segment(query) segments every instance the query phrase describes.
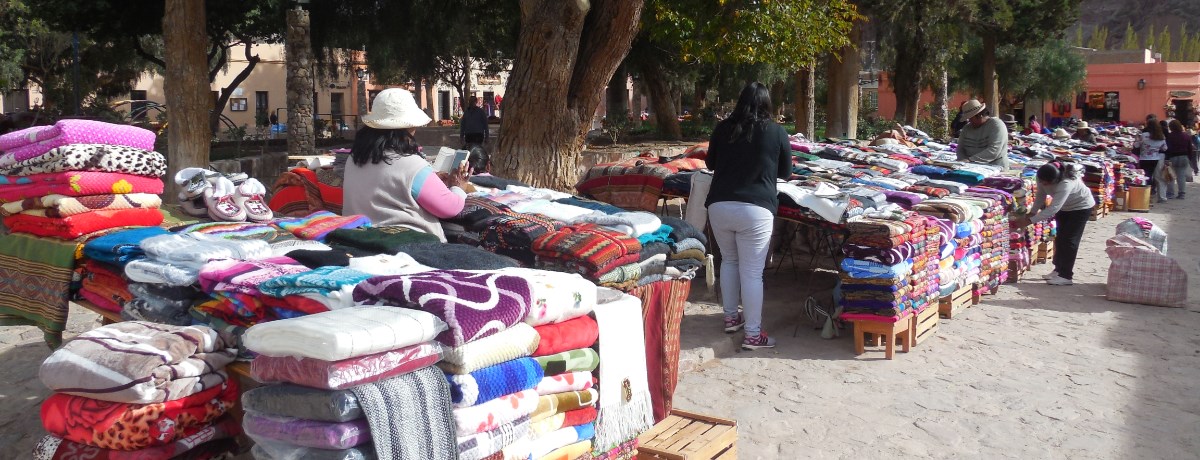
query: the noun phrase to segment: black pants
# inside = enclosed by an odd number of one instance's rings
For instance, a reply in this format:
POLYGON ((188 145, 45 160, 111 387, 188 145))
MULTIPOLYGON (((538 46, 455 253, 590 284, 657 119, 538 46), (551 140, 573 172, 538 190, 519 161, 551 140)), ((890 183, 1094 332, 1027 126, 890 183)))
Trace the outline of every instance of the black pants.
POLYGON ((484 133, 467 133, 464 137, 465 143, 469 145, 473 144, 482 146, 484 143, 484 133))
POLYGON ((1091 208, 1082 210, 1060 212, 1056 214, 1057 226, 1057 232, 1055 240, 1055 252, 1052 262, 1060 277, 1070 280, 1073 279, 1073 270, 1085 227, 1090 218, 1092 212, 1091 208))
POLYGON ((1151 193, 1152 197, 1158 197, 1158 184, 1155 178, 1155 172, 1161 160, 1139 160, 1139 168, 1146 172, 1146 176, 1150 177, 1151 193))

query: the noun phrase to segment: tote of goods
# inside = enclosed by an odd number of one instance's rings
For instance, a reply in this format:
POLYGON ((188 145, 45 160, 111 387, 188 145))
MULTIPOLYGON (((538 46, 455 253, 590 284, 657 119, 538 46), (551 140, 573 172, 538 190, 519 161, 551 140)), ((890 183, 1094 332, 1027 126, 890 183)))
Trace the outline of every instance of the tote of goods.
POLYGON ((1163 254, 1150 243, 1128 234, 1121 234, 1108 240, 1106 251, 1111 261, 1108 277, 1107 290, 1107 298, 1112 301, 1170 307, 1184 307, 1187 301, 1187 274, 1177 261, 1163 254))

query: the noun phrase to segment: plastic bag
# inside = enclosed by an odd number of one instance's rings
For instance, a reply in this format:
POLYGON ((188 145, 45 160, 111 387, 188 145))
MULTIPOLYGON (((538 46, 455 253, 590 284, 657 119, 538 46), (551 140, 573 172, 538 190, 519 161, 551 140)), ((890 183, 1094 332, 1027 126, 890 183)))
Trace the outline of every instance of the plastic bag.
POLYGON ((1122 234, 1108 240, 1106 251, 1111 260, 1108 276, 1107 291, 1107 300, 1131 303, 1169 307, 1184 307, 1187 301, 1187 274, 1175 260, 1160 253, 1154 246, 1147 242, 1128 234, 1122 234))
POLYGON ((356 396, 350 390, 324 390, 289 384, 265 385, 242 393, 241 401, 245 410, 311 420, 331 422, 343 422, 363 418, 364 414, 356 396))

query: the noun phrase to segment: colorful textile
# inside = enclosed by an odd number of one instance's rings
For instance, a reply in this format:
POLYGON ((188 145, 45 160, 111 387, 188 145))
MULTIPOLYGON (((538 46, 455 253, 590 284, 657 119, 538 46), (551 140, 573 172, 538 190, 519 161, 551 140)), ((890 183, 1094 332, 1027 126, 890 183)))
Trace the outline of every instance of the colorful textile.
POLYGON ((371 252, 383 254, 394 254, 401 251, 401 246, 409 244, 432 243, 440 243, 438 236, 401 226, 385 226, 348 229, 340 229, 330 232, 326 239, 329 244, 337 244, 371 252))
POLYGON ((199 233, 179 234, 175 233, 147 238, 140 244, 147 257, 157 262, 172 264, 184 268, 190 268, 196 271, 210 261, 221 259, 254 260, 264 259, 272 256, 269 244, 261 240, 230 240, 199 233))
POLYGON ((458 436, 463 437, 494 430, 501 425, 514 421, 524 416, 529 416, 538 406, 538 396, 536 392, 530 389, 500 397, 476 406, 456 408, 453 411, 458 436))
POLYGON ((398 349, 332 362, 310 358, 276 357, 260 355, 251 362, 251 376, 257 381, 265 383, 288 382, 321 389, 340 390, 393 377, 431 366, 440 360, 442 347, 437 342, 426 342, 398 349))
POLYGON ((457 459, 457 446, 454 429, 456 418, 451 412, 449 389, 443 374, 435 368, 425 368, 399 377, 354 387, 353 391, 358 398, 366 415, 373 437, 376 453, 379 459, 407 459, 452 460, 457 459))
POLYGON ((601 450, 606 450, 635 437, 649 429, 653 424, 655 414, 648 379, 646 360, 646 342, 627 339, 631 337, 645 337, 642 304, 640 299, 615 291, 608 290, 600 293, 600 302, 595 311, 597 323, 601 332, 600 363, 598 373, 599 386, 598 415, 596 426, 596 445, 601 450))
POLYGON ((533 326, 560 322, 589 314, 596 304, 596 285, 576 274, 517 268, 506 268, 498 272, 522 277, 530 281, 531 295, 530 310, 523 322, 533 326))
POLYGON ((344 267, 326 266, 307 271, 284 275, 264 281, 256 287, 264 294, 277 297, 310 293, 314 294, 325 295, 348 286, 353 286, 371 277, 372 275, 344 267))
POLYGON ((176 400, 224 383, 228 377, 220 369, 234 360, 235 354, 212 329, 202 326, 179 327, 140 322, 120 322, 101 327, 84 333, 67 343, 44 361, 39 370, 39 376, 43 383, 53 391, 113 402, 145 404, 176 400))
POLYGON ((639 254, 642 246, 635 238, 592 224, 578 224, 565 227, 555 232, 547 234, 533 242, 532 250, 536 255, 552 258, 577 261, 580 265, 592 273, 596 273, 611 262, 629 254, 639 254))
POLYGON ((506 447, 511 445, 519 439, 528 438, 530 431, 530 424, 528 416, 523 416, 513 421, 501 425, 495 429, 464 437, 458 437, 458 460, 478 460, 486 458, 493 454, 500 452, 506 447))
POLYGON ((560 412, 530 424, 530 430, 533 438, 537 438, 562 428, 565 420, 565 414, 560 412))
POLYGON ((531 420, 535 422, 546 418, 556 413, 572 411, 588 407, 595 406, 599 397, 598 391, 594 388, 588 390, 546 395, 538 397, 536 408, 531 416, 531 420))
POLYGON ((528 264, 532 263, 533 255, 529 250, 537 239, 546 235, 554 233, 563 225, 559 222, 533 215, 521 214, 519 215, 504 215, 493 217, 487 220, 484 227, 480 231, 480 246, 485 249, 513 257, 528 264))
POLYGON ((493 335, 466 344, 461 346, 445 350, 442 363, 437 364, 448 373, 457 374, 468 374, 487 367, 530 355, 537 348, 540 338, 534 328, 523 322, 493 335))
POLYGON ((680 343, 680 328, 687 300, 691 290, 691 281, 684 279, 653 283, 630 291, 630 295, 641 299, 641 304, 645 342, 646 367, 649 371, 649 385, 655 422, 663 420, 669 415, 678 378, 680 343))
POLYGON ((591 348, 583 348, 579 349, 566 351, 551 355, 534 357, 543 369, 545 375, 550 376, 573 372, 592 372, 599 364, 599 357, 595 350, 591 348))
POLYGON ((242 337, 243 345, 262 356, 310 358, 327 361, 336 361, 393 350, 430 341, 446 328, 444 322, 428 313, 416 310, 381 306, 363 306, 337 310, 296 318, 259 324, 247 330, 242 337))
POLYGON ((145 228, 125 230, 109 234, 92 240, 85 244, 83 250, 84 256, 90 259, 123 267, 127 263, 132 260, 144 257, 144 252, 139 244, 147 238, 168 233, 165 229, 158 227, 145 227, 145 228))
POLYGON ((55 148, 40 156, 13 164, 0 167, 0 175, 18 176, 69 171, 99 171, 123 173, 144 176, 159 177, 166 173, 166 162, 161 153, 129 147, 98 144, 73 144, 55 148))
MULTIPOLYGON (((595 435, 595 427, 592 423, 578 426, 562 428, 534 440, 531 458, 540 459, 547 458, 556 459, 560 458, 571 459, 568 452, 559 450, 575 444, 592 439, 595 435)), ((579 455, 590 451, 590 443, 569 450, 579 455)))
POLYGON ((598 414, 596 407, 591 406, 564 412, 563 411, 564 417, 562 427, 572 426, 576 426, 595 422, 598 414))
POLYGON ((546 376, 538 383, 534 389, 540 395, 544 395, 574 391, 583 391, 591 388, 593 384, 592 376, 590 372, 586 372, 580 371, 546 376))
POLYGON ((327 211, 319 211, 302 218, 279 218, 274 221, 275 225, 292 233, 297 237, 308 240, 315 240, 322 241, 332 231, 340 229, 352 229, 371 225, 370 219, 360 215, 340 216, 327 211))
POLYGON ((599 336, 599 332, 596 321, 586 315, 563 322, 539 326, 535 328, 541 338, 537 348, 532 355, 537 357, 552 355, 568 351, 592 346, 599 336))
POLYGON ((158 226, 163 222, 164 216, 158 209, 125 209, 117 210, 92 211, 61 218, 54 218, 28 214, 19 214, 6 217, 2 221, 11 232, 66 239, 75 239, 85 235, 112 228, 139 226, 158 226))
POLYGON ((635 455, 639 446, 639 440, 636 438, 625 442, 615 448, 606 451, 600 452, 593 451, 590 455, 586 454, 576 460, 627 460, 635 458, 635 455))
POLYGON ((316 172, 306 168, 294 168, 281 174, 273 186, 269 206, 276 214, 281 216, 302 217, 321 210, 341 214, 343 205, 343 191, 341 187, 342 176, 335 174, 337 184, 327 184, 316 172))
POLYGON ((27 325, 39 327, 44 333, 46 342, 55 348, 60 344, 68 312, 70 286, 75 266, 77 244, 19 234, 8 234, 0 238, 0 326, 27 325))
POLYGON ((57 147, 73 144, 99 144, 120 145, 146 150, 153 150, 156 137, 153 132, 136 126, 115 124, 89 120, 70 119, 57 121, 53 128, 30 128, 34 131, 20 131, 6 135, 8 147, 4 147, 5 155, 0 158, 0 165, 7 165, 37 157, 57 147))
POLYGON ((251 450, 251 454, 255 460, 292 460, 296 459, 313 460, 376 460, 375 449, 371 443, 356 447, 337 450, 315 449, 277 442, 256 442, 251 450))
POLYGON ((225 416, 208 426, 190 429, 186 435, 169 444, 130 451, 105 449, 64 439, 53 435, 47 435, 35 447, 33 453, 34 460, 120 460, 185 459, 208 458, 202 455, 208 453, 212 454, 230 452, 237 446, 233 439, 243 433, 240 424, 232 416, 225 416), (218 445, 225 446, 225 451, 207 449, 218 445))
POLYGON ((308 268, 287 257, 272 257, 263 259, 252 260, 223 259, 210 261, 203 266, 199 273, 199 282, 202 289, 209 293, 237 293, 251 295, 259 295, 258 285, 281 276, 310 272, 308 268))
POLYGON ((55 125, 46 125, 44 126, 36 126, 0 135, 0 152, 9 150, 41 141, 47 140, 56 137, 62 133, 55 125))
POLYGON ((118 173, 87 171, 73 171, 68 172, 40 174, 28 176, 0 176, 0 202, 13 202, 55 194, 69 196, 78 196, 139 193, 159 194, 163 193, 163 182, 159 178, 155 178, 118 173))
POLYGON ((407 306, 431 313, 445 321, 449 328, 436 339, 447 346, 456 347, 495 334, 524 320, 529 311, 531 290, 529 281, 519 277, 497 273, 474 273, 462 271, 435 271, 410 275, 375 277, 362 282, 354 290, 354 301, 363 304, 386 304, 407 306))
POLYGON ((325 390, 290 384, 262 385, 246 391, 241 398, 242 407, 247 411, 311 420, 333 422, 344 422, 364 417, 362 409, 356 396, 350 390, 325 390))
MULTIPOLYGON (((175 231, 182 234, 199 233, 218 238, 225 239, 262 240, 273 244, 281 241, 281 233, 279 228, 269 224, 250 222, 201 222, 181 228, 175 231)), ((292 241, 297 241, 288 234, 287 238, 292 241)))
POLYGON ((530 358, 520 358, 484 368, 465 375, 448 374, 447 378, 450 384, 451 398, 455 407, 466 407, 484 403, 506 395, 534 388, 544 377, 543 371, 536 361, 530 358))
POLYGON ((242 421, 243 428, 248 436, 255 440, 279 441, 303 447, 333 450, 352 448, 370 442, 372 438, 365 419, 359 419, 342 422, 326 422, 275 416, 247 411, 242 421))
POLYGON ((107 449, 122 450, 134 450, 169 444, 187 435, 188 429, 205 426, 222 415, 236 404, 238 393, 236 381, 228 380, 221 384, 192 395, 163 403, 143 404, 116 403, 60 393, 54 393, 43 402, 40 413, 43 426, 50 434, 75 442, 107 449))
POLYGON ((58 195, 49 195, 42 197, 32 198, 0 205, 0 215, 6 216, 36 210, 40 212, 34 214, 55 218, 67 217, 92 211, 146 208, 155 210, 161 206, 161 200, 158 195, 143 193, 132 193, 130 194, 114 194, 73 197, 58 195))

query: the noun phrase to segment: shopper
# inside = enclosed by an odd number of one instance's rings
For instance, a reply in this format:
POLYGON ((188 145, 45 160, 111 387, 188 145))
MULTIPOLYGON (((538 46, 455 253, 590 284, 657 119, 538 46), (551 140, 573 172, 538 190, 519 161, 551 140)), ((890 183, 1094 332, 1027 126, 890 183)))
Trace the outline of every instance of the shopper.
POLYGON ((482 146, 489 140, 490 132, 487 113, 480 106, 480 100, 475 96, 470 96, 468 106, 465 110, 460 123, 460 134, 466 146, 482 146))
POLYGON ((979 101, 972 99, 963 103, 961 116, 967 120, 967 124, 962 129, 959 134, 957 155, 959 160, 991 165, 999 167, 1002 171, 1008 169, 1008 148, 1009 130, 1001 119, 990 116, 987 106, 979 101))
POLYGON ((776 180, 791 177, 790 143, 786 131, 775 122, 768 87, 755 81, 744 88, 732 113, 717 125, 711 137, 706 164, 714 173, 706 204, 711 225, 722 257, 720 273, 726 332, 746 331, 742 346, 747 349, 768 348, 775 346, 775 340, 762 331, 763 271, 769 250, 775 212, 778 207, 776 180))
POLYGON ((1195 147, 1189 134, 1183 127, 1179 120, 1171 120, 1169 125, 1170 131, 1166 136, 1166 162, 1176 177, 1173 184, 1169 183, 1168 197, 1183 199, 1185 195, 1185 188, 1188 178, 1194 174, 1195 170, 1192 166, 1190 158, 1195 154, 1195 147))
POLYGON ((344 198, 343 212, 348 215, 356 214, 365 215, 377 226, 404 226, 438 236, 444 242, 445 238, 440 219, 458 215, 464 207, 466 194, 460 186, 467 183, 467 165, 465 161, 455 173, 446 175, 446 183, 434 173, 429 163, 420 153, 420 148, 414 137, 417 127, 426 125, 431 120, 416 104, 410 92, 402 89, 394 88, 382 91, 375 99, 371 112, 362 119, 366 126, 358 132, 350 154, 351 160, 345 169, 343 194, 344 198))
POLYGON ((1073 269, 1085 227, 1090 218, 1092 210, 1096 203, 1092 193, 1082 181, 1082 168, 1078 165, 1061 161, 1054 161, 1040 167, 1037 173, 1037 187, 1034 206, 1030 209, 1031 217, 1017 219, 1015 225, 1019 228, 1054 218, 1057 222, 1057 234, 1055 238, 1055 254, 1053 258, 1054 271, 1044 277, 1049 285, 1060 286, 1073 285, 1073 269), (1045 205, 1047 196, 1051 204, 1045 205))
POLYGON ((1162 176, 1164 155, 1166 148, 1165 135, 1157 122, 1148 122, 1138 141, 1139 167, 1152 178, 1152 193, 1158 197, 1158 202, 1162 203, 1166 201, 1167 190, 1165 186, 1165 181, 1162 176))

